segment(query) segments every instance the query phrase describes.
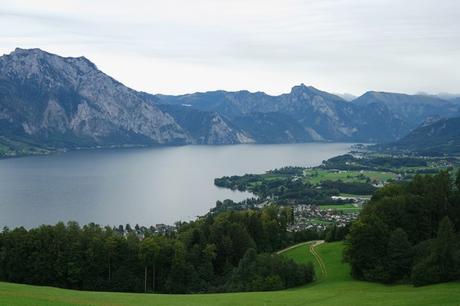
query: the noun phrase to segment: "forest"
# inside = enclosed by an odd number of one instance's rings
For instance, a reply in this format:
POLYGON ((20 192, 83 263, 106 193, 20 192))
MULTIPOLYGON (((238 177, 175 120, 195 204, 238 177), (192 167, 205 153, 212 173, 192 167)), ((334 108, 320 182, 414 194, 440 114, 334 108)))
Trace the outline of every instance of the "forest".
POLYGON ((380 155, 374 156, 371 154, 363 158, 359 158, 355 157, 351 154, 344 154, 329 159, 323 162, 323 164, 319 167, 326 169, 355 170, 369 170, 388 171, 392 171, 396 168, 409 167, 424 167, 428 166, 427 160, 419 157, 397 157, 380 155))
POLYGON ((256 211, 226 212, 208 215, 191 222, 178 224, 177 231, 167 235, 158 235, 148 234, 144 237, 139 237, 134 230, 121 235, 116 229, 90 224, 81 227, 76 222, 60 223, 53 226, 45 225, 29 230, 21 227, 11 230, 5 228, 0 235, 0 281, 52 286, 75 289, 110 291, 175 293, 220 292, 280 290, 304 284, 314 280, 313 265, 301 265, 285 257, 274 255, 273 252, 294 243, 317 238, 317 234, 308 232, 290 233, 285 229, 292 215, 289 209, 270 206, 262 210, 256 211))
POLYGON ((450 171, 442 171, 435 175, 417 175, 408 183, 387 185, 375 193, 371 200, 363 209, 357 221, 352 224, 350 232, 347 238, 347 248, 345 254, 345 260, 351 264, 351 270, 353 277, 363 280, 387 283, 411 283, 417 286, 456 280, 460 280, 460 170, 455 177, 450 171))

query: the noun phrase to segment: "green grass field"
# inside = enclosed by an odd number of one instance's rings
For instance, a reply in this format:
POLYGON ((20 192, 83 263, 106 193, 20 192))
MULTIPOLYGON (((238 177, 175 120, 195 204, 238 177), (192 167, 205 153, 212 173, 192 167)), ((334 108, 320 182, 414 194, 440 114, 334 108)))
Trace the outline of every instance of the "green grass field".
MULTIPOLYGON (((230 306, 239 305, 284 305, 294 305, 345 306, 349 305, 358 306, 363 305, 384 306, 424 305, 460 306, 460 283, 450 283, 417 288, 407 285, 398 285, 390 286, 353 280, 349 274, 349 266, 341 262, 343 246, 341 243, 329 243, 316 246, 317 252, 324 262, 327 272, 326 276, 311 284, 302 287, 276 292, 239 293, 231 294, 162 295, 150 294, 137 294, 84 292, 45 287, 0 283, 0 305, 11 306, 86 305, 105 306, 112 305, 116 306, 127 305, 181 305, 185 306, 212 305, 226 305, 230 306)), ((309 245, 305 244, 286 251, 282 254, 300 262, 314 261, 315 257, 309 252, 309 245)), ((319 272, 318 263, 314 264, 319 272)))
POLYGON ((351 204, 343 204, 341 205, 320 205, 319 207, 322 209, 331 209, 341 211, 347 213, 358 212, 362 209, 351 204))
POLYGON ((311 169, 306 169, 304 172, 304 177, 305 181, 315 185, 319 184, 324 181, 331 180, 333 181, 340 180, 351 183, 358 182, 365 183, 367 177, 372 181, 385 181, 395 178, 395 174, 390 172, 370 171, 363 171, 362 173, 359 171, 347 171, 339 172, 335 171, 318 169, 313 168, 311 169))

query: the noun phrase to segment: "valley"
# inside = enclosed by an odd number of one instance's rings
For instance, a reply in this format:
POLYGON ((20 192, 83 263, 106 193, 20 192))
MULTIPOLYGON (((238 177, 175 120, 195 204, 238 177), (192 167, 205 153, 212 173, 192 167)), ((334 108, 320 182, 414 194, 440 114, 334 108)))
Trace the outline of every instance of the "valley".
POLYGON ((320 1, 221 1, 205 0, 2 1, 0 12, 0 273, 0 306, 460 306, 460 25, 460 0, 320 1))

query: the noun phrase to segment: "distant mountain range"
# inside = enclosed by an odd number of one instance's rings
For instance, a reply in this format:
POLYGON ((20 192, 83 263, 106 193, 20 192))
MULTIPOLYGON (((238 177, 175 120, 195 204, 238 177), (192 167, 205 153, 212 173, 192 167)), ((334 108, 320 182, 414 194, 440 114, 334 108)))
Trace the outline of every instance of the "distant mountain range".
POLYGON ((222 91, 216 91, 175 96, 156 95, 156 103, 188 107, 204 111, 217 113, 227 118, 258 142, 290 142, 325 141, 389 142, 401 138, 422 123, 431 118, 448 117, 460 115, 460 100, 445 100, 435 96, 413 95, 370 91, 350 102, 338 96, 302 84, 292 88, 290 93, 277 96, 271 96, 261 92, 252 93, 247 91, 230 92, 222 91))
POLYGON ((380 145, 376 148, 391 151, 403 151, 414 152, 427 155, 452 154, 460 154, 460 117, 452 118, 435 120, 434 122, 428 122, 413 130, 406 136, 399 140, 389 144, 380 145))
POLYGON ((351 101, 303 84, 292 88, 290 93, 274 96, 259 92, 239 91, 235 92, 215 91, 176 96, 164 95, 154 95, 130 89, 97 69, 96 65, 85 58, 62 57, 37 49, 17 49, 12 53, 0 57, 0 153, 2 144, 19 143, 51 149, 65 148, 197 144, 273 143, 287 143, 317 141, 390 142, 400 138, 431 117, 451 117, 460 114, 460 99, 442 99, 435 96, 369 92, 351 101))

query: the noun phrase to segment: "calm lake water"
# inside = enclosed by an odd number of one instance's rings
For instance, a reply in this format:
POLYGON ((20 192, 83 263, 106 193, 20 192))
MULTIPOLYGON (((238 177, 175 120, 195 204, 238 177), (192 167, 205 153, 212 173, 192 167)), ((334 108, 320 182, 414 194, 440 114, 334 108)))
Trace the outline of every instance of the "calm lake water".
POLYGON ((234 200, 241 200, 251 195, 215 187, 213 183, 214 178, 226 175, 239 175, 247 173, 259 173, 284 166, 317 166, 325 159, 348 152, 351 145, 338 143, 322 144, 308 144, 205 146, 192 146, 157 148, 89 151, 73 152, 50 156, 30 157, 0 160, 0 226, 14 227, 19 226, 31 227, 43 224, 54 224, 59 221, 75 220, 82 224, 93 222, 105 225, 138 224, 148 226, 159 223, 171 224, 179 220, 189 220, 205 213, 219 200, 230 198, 234 200))

